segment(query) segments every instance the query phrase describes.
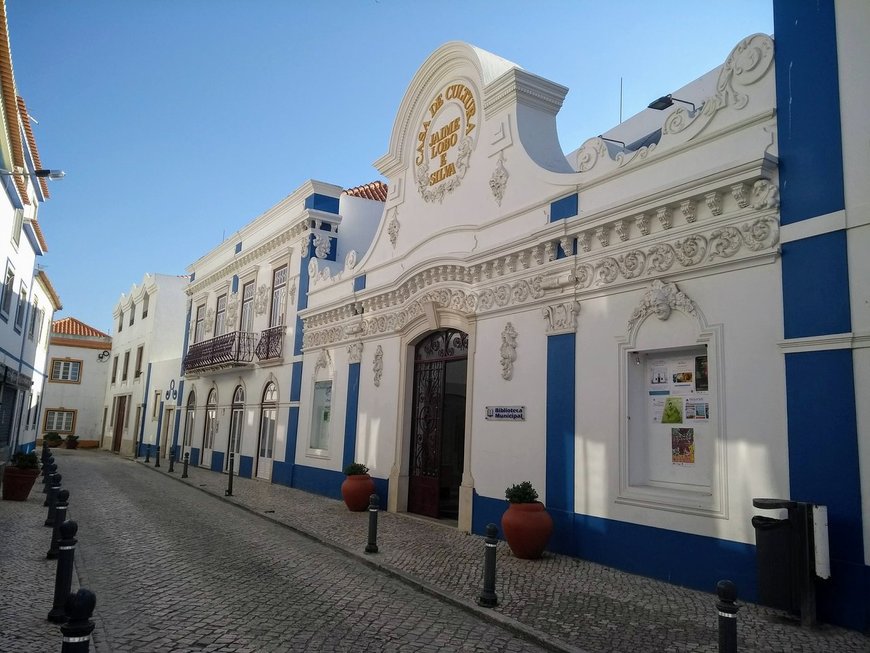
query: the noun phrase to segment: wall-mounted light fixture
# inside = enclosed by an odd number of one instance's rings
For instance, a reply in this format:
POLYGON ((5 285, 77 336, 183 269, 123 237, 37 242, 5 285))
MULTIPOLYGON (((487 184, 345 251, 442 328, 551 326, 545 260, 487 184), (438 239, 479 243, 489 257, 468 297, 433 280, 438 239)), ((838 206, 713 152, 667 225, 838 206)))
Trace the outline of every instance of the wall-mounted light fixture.
POLYGON ((37 169, 33 172, 17 171, 11 171, 3 169, 0 169, 0 175, 5 176, 30 176, 38 178, 47 178, 53 180, 61 179, 65 177, 65 171, 54 169, 37 169))
POLYGON ((97 359, 99 362, 103 362, 107 360, 110 356, 110 352, 107 350, 103 350, 99 355, 98 353, 97 359))
POLYGON ((624 142, 615 139, 604 137, 602 134, 597 137, 604 141, 616 143, 620 145, 624 148, 627 146, 624 142))
POLYGON ((690 105, 694 114, 696 108, 695 104, 689 101, 683 100, 678 98, 674 98, 670 93, 655 100, 648 105, 648 108, 659 110, 663 110, 672 106, 674 102, 679 102, 690 105))

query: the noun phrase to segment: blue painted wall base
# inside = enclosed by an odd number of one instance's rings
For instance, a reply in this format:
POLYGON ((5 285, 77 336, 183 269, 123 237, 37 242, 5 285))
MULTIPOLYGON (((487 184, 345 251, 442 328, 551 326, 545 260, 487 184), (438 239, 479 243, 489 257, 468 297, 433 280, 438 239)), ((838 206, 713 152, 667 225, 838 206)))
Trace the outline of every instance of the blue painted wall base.
POLYGON ((191 448, 190 451, 189 465, 196 466, 199 464, 200 454, 200 450, 197 448, 191 448))
MULTIPOLYGON (((339 500, 342 500, 341 491, 341 485, 346 478, 345 473, 300 465, 295 465, 294 472, 293 488, 339 500)), ((383 509, 387 505, 389 485, 388 480, 372 477, 375 484, 375 491, 380 500, 380 505, 383 509)))
POLYGON ((222 472, 224 467, 224 453, 217 451, 213 451, 212 456, 210 469, 213 471, 222 472))
POLYGON ((241 477, 252 478, 253 472, 253 457, 241 455, 239 458, 238 475, 241 477))
POLYGON ((281 461, 273 461, 271 482, 275 484, 279 484, 292 487, 294 464, 281 461))

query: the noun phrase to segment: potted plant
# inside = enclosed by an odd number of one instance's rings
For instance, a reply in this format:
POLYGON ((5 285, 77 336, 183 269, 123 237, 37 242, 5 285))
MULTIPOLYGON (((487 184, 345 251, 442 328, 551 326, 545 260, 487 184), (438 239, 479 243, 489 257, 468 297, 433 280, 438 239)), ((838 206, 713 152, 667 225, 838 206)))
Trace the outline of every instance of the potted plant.
POLYGON ((351 463, 345 467, 344 472, 346 477, 341 486, 341 490, 342 496, 347 507, 351 511, 362 511, 366 510, 369 504, 370 496, 375 490, 374 482, 369 474, 369 470, 363 463, 351 463))
POLYGON ((506 498, 509 502, 508 510, 502 516, 502 530, 510 548, 516 557, 524 559, 539 559, 553 532, 553 521, 543 505, 538 499, 538 493, 529 481, 524 481, 506 488, 506 498))
POLYGON ((44 437, 45 443, 46 441, 49 447, 55 447, 60 446, 61 442, 63 441, 60 435, 56 432, 47 432, 44 437))
POLYGON ((76 449, 78 446, 78 436, 70 434, 66 437, 65 444, 66 449, 76 449))
POLYGON ((26 501, 39 473, 39 459, 35 450, 28 453, 19 452, 14 455, 9 464, 4 467, 3 474, 3 482, 2 499, 7 500, 26 501))

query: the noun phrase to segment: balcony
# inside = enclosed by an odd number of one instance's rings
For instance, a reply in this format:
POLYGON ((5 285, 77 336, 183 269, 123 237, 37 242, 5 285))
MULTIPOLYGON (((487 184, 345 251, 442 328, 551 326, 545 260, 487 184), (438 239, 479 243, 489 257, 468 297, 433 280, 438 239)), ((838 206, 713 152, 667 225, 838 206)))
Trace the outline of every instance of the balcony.
POLYGON ((247 367, 253 360, 257 333, 237 331, 228 333, 202 342, 191 344, 184 359, 184 369, 186 374, 220 370, 224 368, 247 367))
POLYGON ((279 363, 283 361, 283 347, 286 328, 285 324, 263 330, 255 351, 258 360, 265 363, 279 363))

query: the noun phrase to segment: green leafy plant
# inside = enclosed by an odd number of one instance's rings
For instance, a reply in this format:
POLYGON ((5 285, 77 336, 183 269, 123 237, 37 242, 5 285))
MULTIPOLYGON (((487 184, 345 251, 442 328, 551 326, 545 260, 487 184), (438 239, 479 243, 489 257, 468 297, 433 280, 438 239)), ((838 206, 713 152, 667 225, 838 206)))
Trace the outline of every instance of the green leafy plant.
POLYGON ((38 469, 39 463, 39 458, 35 450, 27 453, 22 452, 18 452, 14 454, 11 460, 11 465, 19 469, 38 469))
POLYGON ((509 486, 505 492, 506 499, 511 503, 535 503, 538 499, 538 493, 529 481, 523 481, 523 482, 509 486))
POLYGON ((66 437, 66 441, 74 443, 78 441, 78 436, 74 435, 71 434, 66 437))
POLYGON ((56 432, 47 432, 44 437, 45 441, 51 446, 55 446, 59 445, 62 441, 61 436, 56 432))
POLYGON ((369 473, 369 470, 367 466, 361 463, 354 462, 348 465, 344 468, 344 473, 349 476, 356 475, 364 475, 369 473))

